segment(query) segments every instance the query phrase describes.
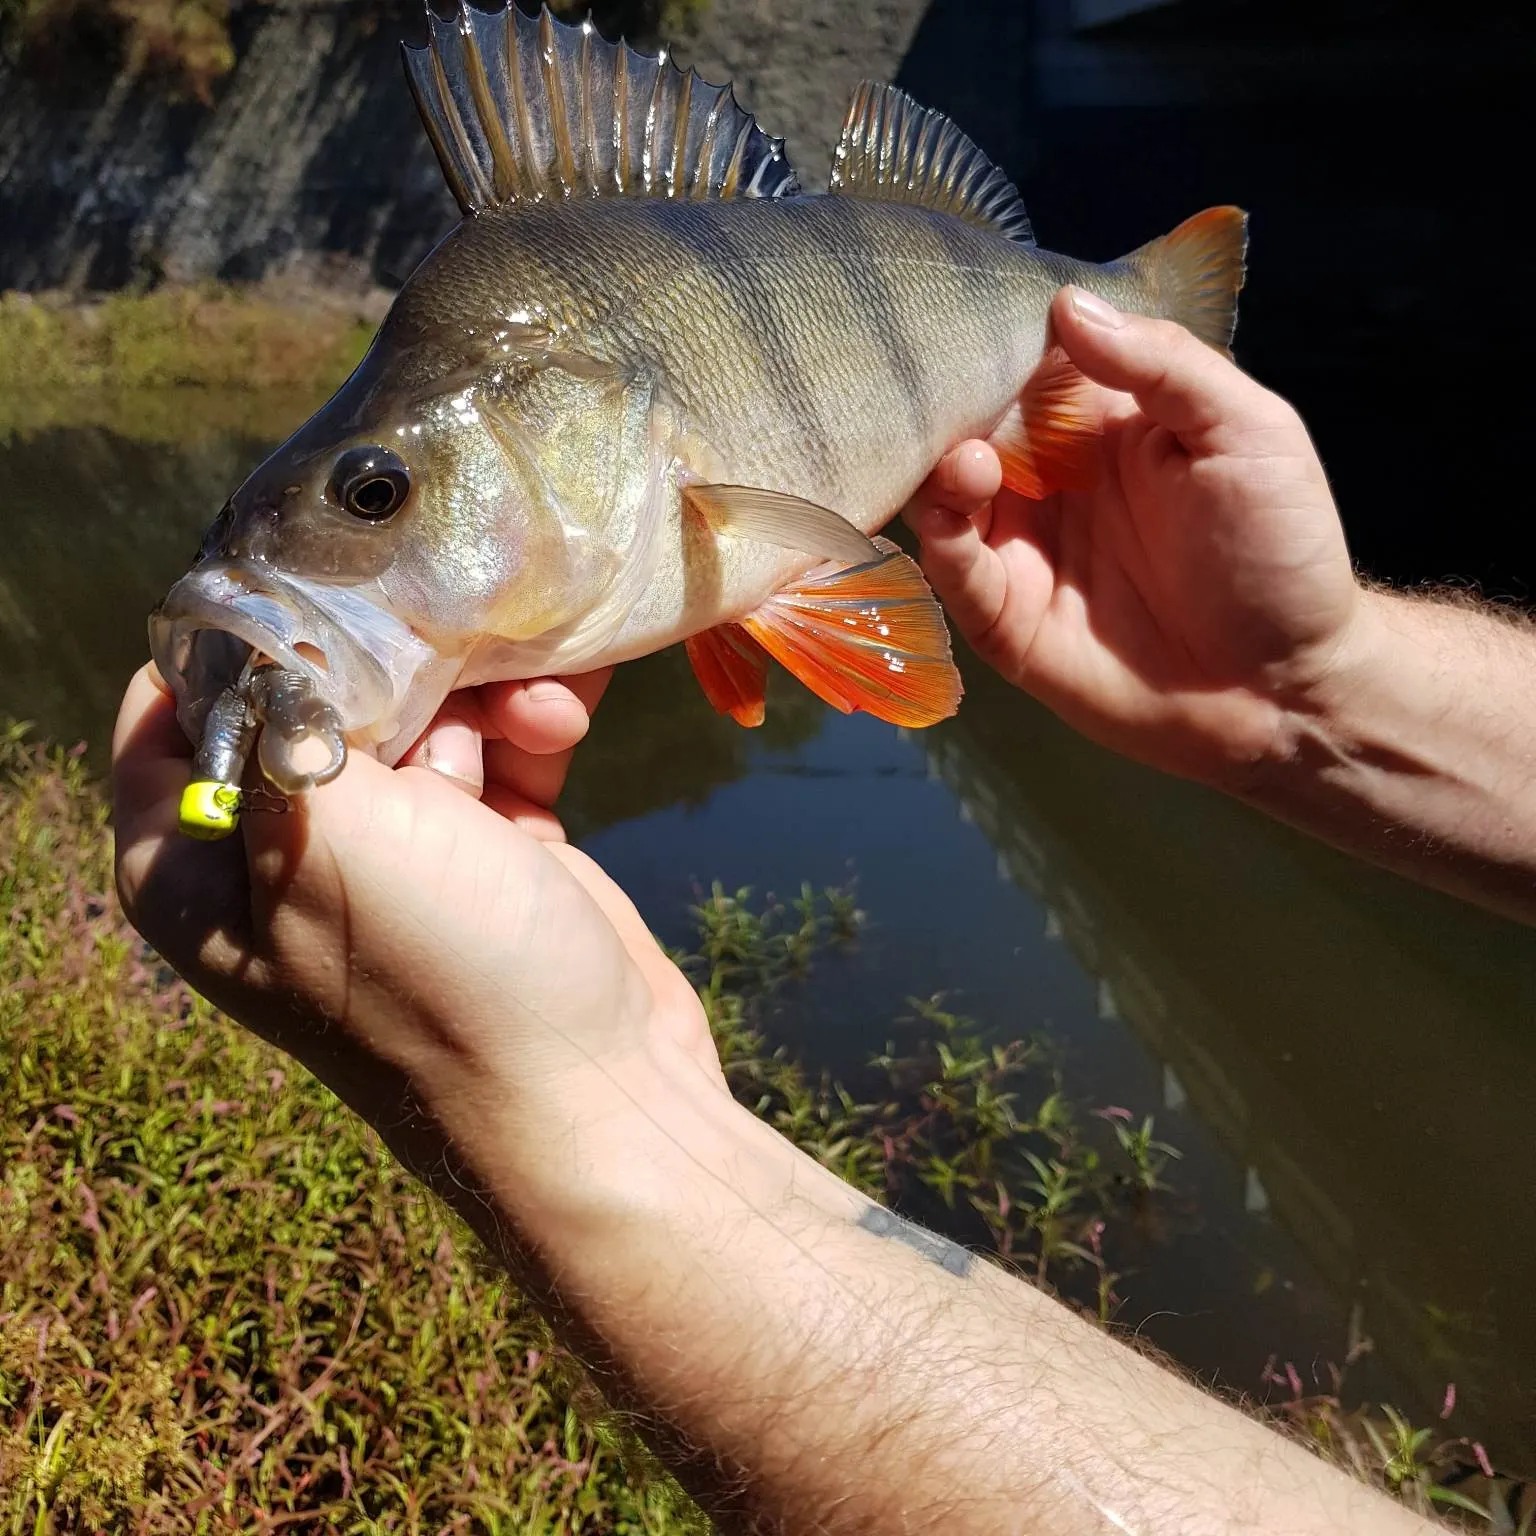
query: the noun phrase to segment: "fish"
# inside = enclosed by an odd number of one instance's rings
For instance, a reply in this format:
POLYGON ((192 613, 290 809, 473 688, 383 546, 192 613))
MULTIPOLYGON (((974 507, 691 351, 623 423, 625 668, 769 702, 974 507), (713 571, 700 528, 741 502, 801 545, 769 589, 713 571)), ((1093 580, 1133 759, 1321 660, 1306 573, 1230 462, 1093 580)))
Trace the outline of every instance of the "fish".
POLYGON ((1009 487, 1035 498, 1090 482, 1097 459, 1091 388, 1049 336, 1050 303, 1063 285, 1078 284, 1130 312, 1174 319, 1215 348, 1230 348, 1246 262, 1247 214, 1213 207, 1120 259, 1097 265, 1040 248, 1015 186, 954 123, 888 84, 860 84, 847 111, 825 194, 804 194, 785 150, 721 85, 553 15, 462 4, 452 17, 427 12, 427 44, 402 47, 408 86, 462 217, 403 284, 361 362, 332 398, 238 486, 150 621, 151 652, 198 754, 205 833, 218 835, 209 786, 231 790, 256 740, 263 773, 280 792, 297 793, 336 774, 351 749, 397 763, 452 690, 492 681, 578 674, 682 643, 709 703, 747 727, 761 723, 770 660, 836 708, 919 729, 954 715, 962 692, 943 616, 917 565, 881 532, 955 442, 991 435, 1009 487))

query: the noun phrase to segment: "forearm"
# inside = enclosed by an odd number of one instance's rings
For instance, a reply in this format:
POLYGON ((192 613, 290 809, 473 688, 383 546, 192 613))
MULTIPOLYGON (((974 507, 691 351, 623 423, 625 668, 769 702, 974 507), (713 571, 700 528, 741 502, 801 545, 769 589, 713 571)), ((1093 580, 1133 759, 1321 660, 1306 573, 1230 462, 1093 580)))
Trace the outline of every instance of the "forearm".
POLYGON ((507 1259, 534 1283, 618 1405, 630 1412, 725 1528, 801 1532, 1086 1532, 1407 1531, 1419 1528, 1407 1515, 1276 1435, 1148 1362, 1001 1269, 889 1218, 704 1081, 626 1068, 623 1099, 644 1112, 615 1111, 541 1140, 547 1153, 535 1178, 520 1151, 501 1173, 489 1166, 507 1259))
POLYGON ((1536 685, 1536 631, 1522 622, 1460 604, 1372 591, 1364 595, 1361 616, 1336 666, 1310 701, 1285 715, 1274 754, 1242 792, 1254 805, 1344 848, 1421 881, 1524 920, 1536 919, 1536 713, 1529 704, 1536 685))

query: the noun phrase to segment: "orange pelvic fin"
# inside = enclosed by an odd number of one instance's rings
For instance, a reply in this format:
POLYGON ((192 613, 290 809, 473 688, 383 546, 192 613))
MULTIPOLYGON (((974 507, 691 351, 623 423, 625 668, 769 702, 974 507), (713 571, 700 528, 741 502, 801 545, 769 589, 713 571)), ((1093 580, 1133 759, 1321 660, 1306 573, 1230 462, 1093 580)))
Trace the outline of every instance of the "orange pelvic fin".
POLYGON ((1002 464, 1004 485, 1022 495, 1038 500, 1059 490, 1089 489, 1098 475, 1101 415, 1095 386, 1075 367, 1061 350, 1048 351, 1019 396, 990 436, 1002 464))
POLYGON ((875 539, 879 559, 829 574, 805 577, 789 585, 741 622, 761 646, 823 700, 845 713, 860 709, 899 726, 924 727, 955 714, 963 690, 940 607, 916 565, 887 539, 875 539))
POLYGON ((726 623, 691 637, 685 643, 685 649, 694 672, 710 704, 720 713, 729 714, 742 726, 758 727, 764 722, 767 661, 765 650, 738 624, 726 623))

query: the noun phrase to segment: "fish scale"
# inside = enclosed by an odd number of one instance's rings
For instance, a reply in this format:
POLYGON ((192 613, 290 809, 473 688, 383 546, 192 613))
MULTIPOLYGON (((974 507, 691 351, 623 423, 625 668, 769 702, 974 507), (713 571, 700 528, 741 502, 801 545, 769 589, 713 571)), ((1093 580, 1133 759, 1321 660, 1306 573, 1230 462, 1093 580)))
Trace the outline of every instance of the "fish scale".
MULTIPOLYGON (((1013 186, 951 122, 887 86, 861 85, 849 109, 826 196, 801 196, 781 141, 764 134, 725 88, 550 17, 463 7, 455 18, 429 18, 429 47, 406 50, 407 78, 463 219, 407 280, 355 375, 236 491, 195 565, 152 618, 151 642, 185 727, 226 775, 246 747, 207 738, 259 711, 261 666, 280 665, 285 699, 318 701, 282 720, 327 719, 331 739, 396 762, 452 689, 485 681, 581 672, 683 641, 710 702, 746 724, 759 723, 770 656, 836 707, 919 727, 954 713, 961 691, 941 614, 915 565, 878 534, 951 443, 990 432, 1011 488, 1035 497, 1087 483, 1098 460, 1097 415, 1090 385, 1046 345, 1050 305, 1063 284, 1078 283, 1128 310, 1176 319, 1218 348, 1231 341, 1246 225, 1238 209, 1212 209, 1118 261, 1099 266, 1039 249, 1013 186)), ((262 738, 261 761, 275 784, 292 792, 316 779, 293 766, 303 742, 262 738)))

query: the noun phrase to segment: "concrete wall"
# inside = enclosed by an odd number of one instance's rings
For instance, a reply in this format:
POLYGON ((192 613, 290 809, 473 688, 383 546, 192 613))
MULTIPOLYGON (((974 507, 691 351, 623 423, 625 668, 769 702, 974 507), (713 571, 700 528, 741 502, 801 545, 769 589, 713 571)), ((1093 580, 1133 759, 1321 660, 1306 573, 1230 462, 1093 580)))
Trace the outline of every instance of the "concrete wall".
MULTIPOLYGON (((368 6, 341 0, 237 1, 232 18, 238 65, 216 88, 213 107, 167 101, 163 87, 85 63, 74 79, 43 79, 0 64, 0 287, 109 289, 142 279, 251 278, 295 268, 397 284, 457 217, 405 88, 397 52, 400 38, 419 29, 420 9, 394 0, 368 6)), ((735 80, 738 95, 769 131, 786 136, 807 186, 822 187, 846 102, 860 77, 889 78, 898 67, 922 8, 922 0, 712 0, 677 53, 711 80, 735 80)))

